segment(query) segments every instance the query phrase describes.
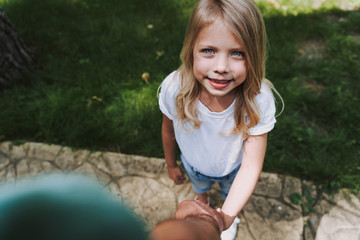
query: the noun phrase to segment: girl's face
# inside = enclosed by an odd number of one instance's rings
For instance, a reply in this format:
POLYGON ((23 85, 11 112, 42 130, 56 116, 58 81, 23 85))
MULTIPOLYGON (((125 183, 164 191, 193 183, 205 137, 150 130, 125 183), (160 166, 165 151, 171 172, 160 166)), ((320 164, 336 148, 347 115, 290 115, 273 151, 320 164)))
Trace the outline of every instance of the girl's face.
POLYGON ((234 89, 244 82, 247 75, 246 60, 244 52, 244 49, 227 28, 222 21, 218 20, 210 25, 203 28, 200 31, 194 46, 193 55, 194 58, 193 71, 195 77, 203 87, 204 94, 209 94, 215 97, 234 97, 234 89))

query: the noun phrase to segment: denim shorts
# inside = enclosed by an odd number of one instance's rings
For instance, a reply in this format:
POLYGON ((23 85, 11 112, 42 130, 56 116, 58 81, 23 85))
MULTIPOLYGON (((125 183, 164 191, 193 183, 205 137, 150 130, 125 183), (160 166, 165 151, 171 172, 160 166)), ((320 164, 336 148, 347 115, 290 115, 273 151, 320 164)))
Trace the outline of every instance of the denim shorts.
POLYGON ((241 165, 241 164, 230 173, 228 175, 221 177, 213 177, 202 174, 202 173, 195 169, 185 161, 181 161, 187 174, 192 184, 192 186, 195 192, 199 194, 207 192, 211 189, 212 185, 217 181, 219 185, 221 190, 221 194, 224 199, 226 198, 229 192, 230 188, 239 169, 241 165))

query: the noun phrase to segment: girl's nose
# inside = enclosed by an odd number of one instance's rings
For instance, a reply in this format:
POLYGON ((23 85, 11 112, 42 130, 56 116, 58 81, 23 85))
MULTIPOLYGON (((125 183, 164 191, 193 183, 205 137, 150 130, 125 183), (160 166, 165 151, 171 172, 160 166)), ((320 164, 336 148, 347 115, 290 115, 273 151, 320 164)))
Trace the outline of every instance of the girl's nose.
POLYGON ((216 58, 216 60, 214 66, 214 71, 217 73, 225 73, 229 71, 229 65, 228 60, 226 56, 218 55, 216 58))

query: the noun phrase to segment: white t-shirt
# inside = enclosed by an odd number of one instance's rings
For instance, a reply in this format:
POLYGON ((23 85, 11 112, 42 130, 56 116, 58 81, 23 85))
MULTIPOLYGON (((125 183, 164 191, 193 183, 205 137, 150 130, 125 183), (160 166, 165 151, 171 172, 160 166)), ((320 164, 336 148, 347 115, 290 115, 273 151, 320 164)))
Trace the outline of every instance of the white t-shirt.
MULTIPOLYGON (((219 177, 225 176, 231 172, 242 163, 242 151, 244 143, 242 134, 235 134, 229 135, 224 134, 232 131, 235 125, 234 116, 234 112, 235 100, 224 112, 212 112, 198 100, 198 118, 202 123, 199 129, 192 129, 189 125, 184 127, 179 119, 176 118, 177 113, 175 103, 175 99, 179 91, 180 80, 178 72, 174 71, 163 82, 161 86, 161 91, 159 95, 159 105, 161 110, 167 117, 173 121, 174 129, 176 140, 181 152, 181 160, 185 161, 189 164, 196 170, 208 176, 219 177)), ((275 102, 271 90, 266 84, 262 84, 260 94, 256 95, 256 100, 260 113, 260 122, 248 131, 249 135, 260 135, 272 130, 276 121, 275 116, 275 102)))

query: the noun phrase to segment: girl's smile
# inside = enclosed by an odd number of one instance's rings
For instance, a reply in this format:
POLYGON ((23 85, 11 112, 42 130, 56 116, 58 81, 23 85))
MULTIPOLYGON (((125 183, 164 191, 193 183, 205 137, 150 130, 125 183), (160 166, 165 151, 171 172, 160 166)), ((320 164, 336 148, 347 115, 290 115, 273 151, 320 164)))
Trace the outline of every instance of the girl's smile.
POLYGON ((231 104, 235 97, 233 90, 245 81, 247 74, 246 60, 244 50, 240 43, 228 29, 222 20, 218 20, 213 23, 201 29, 194 46, 193 55, 194 59, 193 68, 194 75, 197 80, 202 86, 202 95, 211 106, 212 99, 214 100, 225 108, 231 104))
POLYGON ((210 85, 217 89, 221 89, 227 87, 230 83, 233 80, 222 80, 207 78, 209 81, 210 85))

